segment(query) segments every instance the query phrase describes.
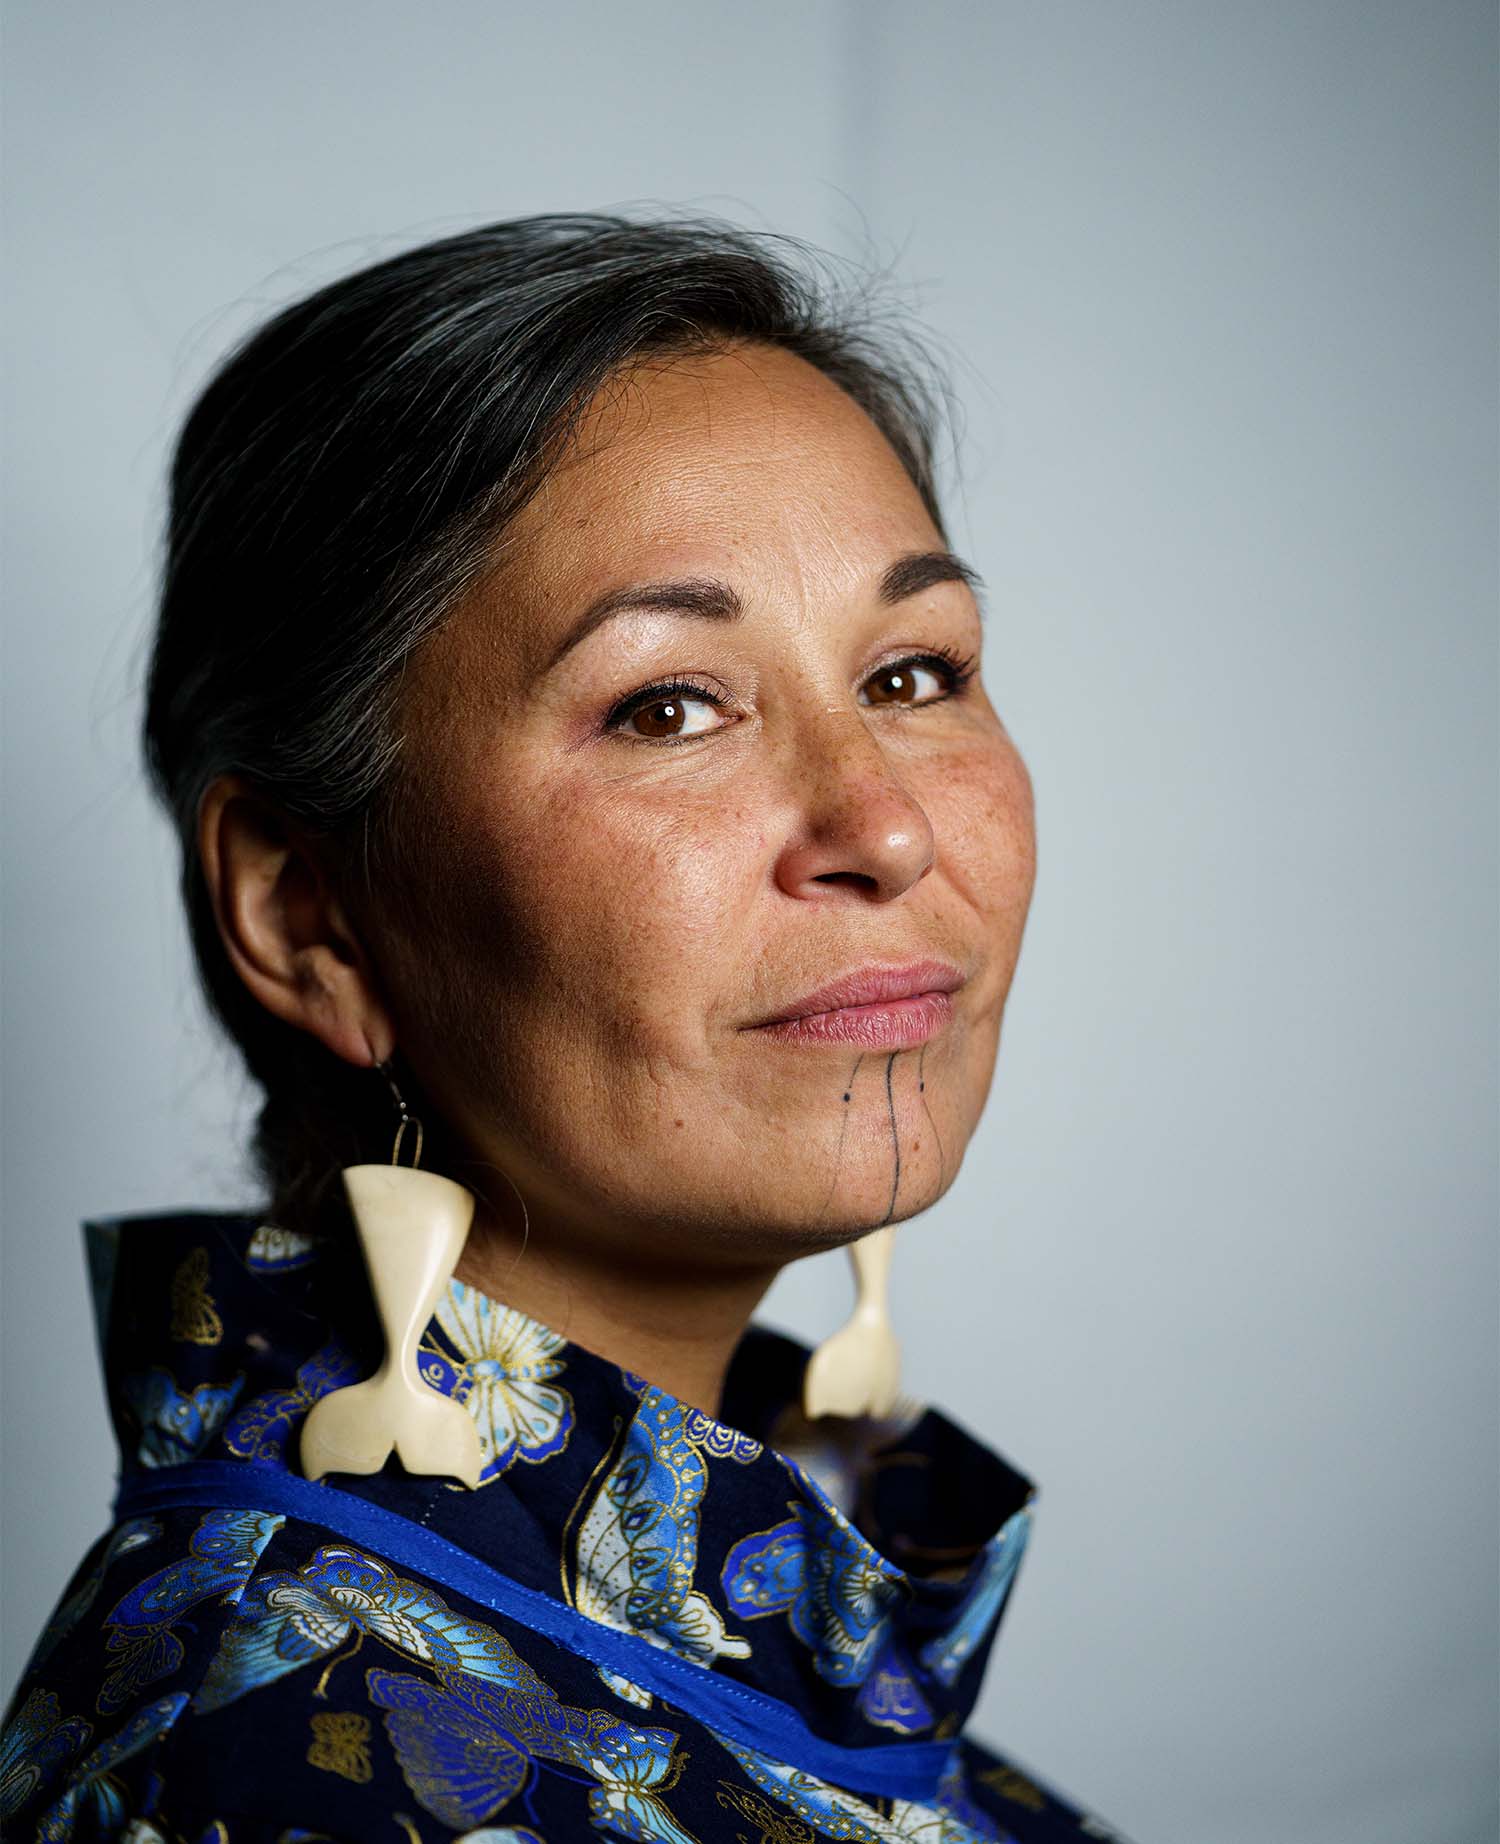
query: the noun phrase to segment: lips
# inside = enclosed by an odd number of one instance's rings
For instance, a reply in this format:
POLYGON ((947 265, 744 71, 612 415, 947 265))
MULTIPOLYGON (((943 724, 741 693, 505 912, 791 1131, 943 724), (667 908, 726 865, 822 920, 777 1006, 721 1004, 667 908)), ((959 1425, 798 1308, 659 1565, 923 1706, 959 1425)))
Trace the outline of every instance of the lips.
POLYGON ((847 1008, 893 1002, 931 993, 951 993, 963 985, 966 976, 949 962, 931 959, 894 966, 869 966, 847 972, 786 1005, 774 1015, 756 1021, 756 1029, 847 1008))

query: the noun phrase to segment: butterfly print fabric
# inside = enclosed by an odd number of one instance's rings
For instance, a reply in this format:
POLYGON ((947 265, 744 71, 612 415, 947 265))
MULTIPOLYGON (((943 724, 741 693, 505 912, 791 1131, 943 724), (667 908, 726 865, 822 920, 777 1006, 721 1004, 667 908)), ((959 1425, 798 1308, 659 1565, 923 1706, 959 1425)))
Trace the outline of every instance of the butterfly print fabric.
POLYGON ((298 1433, 314 1402, 371 1372, 382 1353, 354 1241, 316 1243, 247 1213, 183 1212, 98 1219, 84 1225, 105 1380, 121 1458, 114 1520, 79 1563, 38 1637, 0 1737, 0 1818, 6 1839, 144 1844, 570 1844, 608 1838, 680 1844, 1060 1844, 1121 1834, 966 1727, 1036 1515, 1034 1484, 942 1412, 904 1399, 885 1420, 801 1417, 803 1343, 753 1322, 735 1349, 717 1420, 478 1289, 451 1280, 421 1341, 422 1375, 473 1415, 484 1460, 478 1488, 405 1472, 394 1456, 377 1475, 303 1478, 298 1433))

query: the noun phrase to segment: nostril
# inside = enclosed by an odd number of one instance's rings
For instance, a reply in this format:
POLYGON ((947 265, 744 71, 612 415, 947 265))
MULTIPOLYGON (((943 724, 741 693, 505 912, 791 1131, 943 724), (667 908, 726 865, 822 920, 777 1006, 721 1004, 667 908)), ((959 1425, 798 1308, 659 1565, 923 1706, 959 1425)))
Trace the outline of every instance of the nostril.
POLYGON ((858 887, 876 887, 878 881, 869 875, 848 871, 820 874, 812 880, 820 883, 853 884, 858 887))

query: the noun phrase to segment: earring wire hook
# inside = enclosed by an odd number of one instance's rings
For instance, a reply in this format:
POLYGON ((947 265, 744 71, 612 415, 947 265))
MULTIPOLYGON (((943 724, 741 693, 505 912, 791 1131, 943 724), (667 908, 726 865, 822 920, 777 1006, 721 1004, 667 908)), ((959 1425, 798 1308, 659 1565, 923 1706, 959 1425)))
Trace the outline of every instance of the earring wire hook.
MULTIPOLYGON (((396 1132, 392 1155, 392 1164, 400 1164, 399 1154, 405 1129, 409 1123, 416 1128, 414 1167, 420 1165, 423 1141, 423 1131, 420 1119, 409 1110, 395 1080, 390 1063, 372 1058, 373 1066, 385 1076, 400 1116, 396 1132)), ((511 1264, 512 1269, 525 1253, 529 1243, 529 1211, 524 1197, 507 1172, 502 1167, 496 1167, 514 1193, 521 1207, 523 1223, 522 1244, 511 1264)))
POLYGON ((390 1063, 376 1060, 374 1066, 384 1075, 392 1093, 399 1115, 390 1163, 397 1165, 401 1163, 400 1156, 404 1134, 409 1124, 415 1127, 415 1149, 412 1164, 414 1169, 420 1166, 423 1142, 423 1131, 420 1119, 410 1111, 395 1080, 390 1063))

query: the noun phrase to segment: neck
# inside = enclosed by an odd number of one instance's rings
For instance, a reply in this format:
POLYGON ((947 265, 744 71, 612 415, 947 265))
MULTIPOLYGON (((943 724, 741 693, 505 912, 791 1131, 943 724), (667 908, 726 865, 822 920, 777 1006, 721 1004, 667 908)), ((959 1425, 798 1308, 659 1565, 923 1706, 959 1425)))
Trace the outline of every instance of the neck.
POLYGON ((620 1250, 581 1246, 565 1235, 548 1235, 533 1218, 525 1245, 515 1231, 486 1214, 481 1205, 453 1274, 457 1279, 534 1318, 566 1338, 626 1368, 685 1403, 717 1420, 728 1364, 753 1313, 780 1269, 774 1264, 714 1270, 645 1266, 620 1250))

